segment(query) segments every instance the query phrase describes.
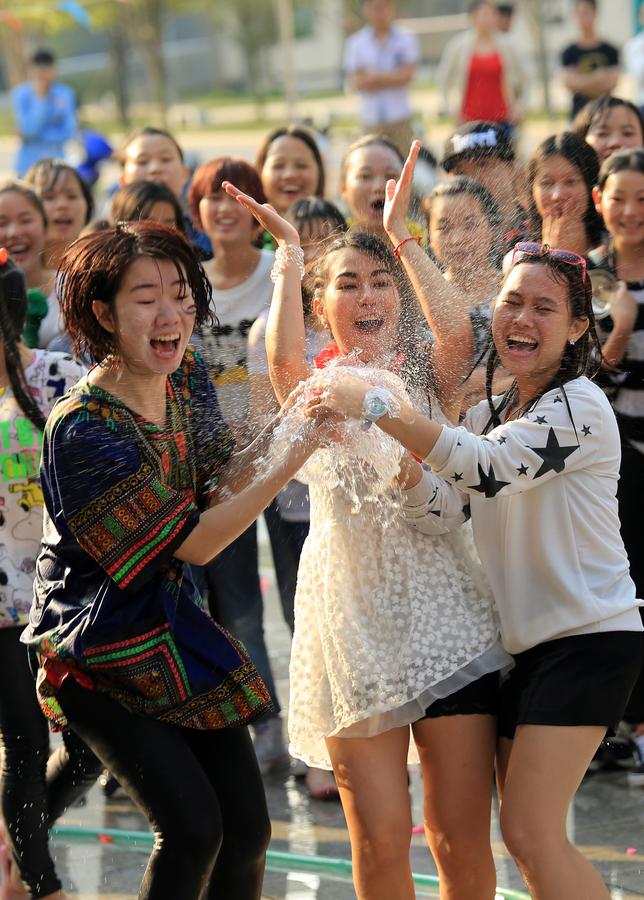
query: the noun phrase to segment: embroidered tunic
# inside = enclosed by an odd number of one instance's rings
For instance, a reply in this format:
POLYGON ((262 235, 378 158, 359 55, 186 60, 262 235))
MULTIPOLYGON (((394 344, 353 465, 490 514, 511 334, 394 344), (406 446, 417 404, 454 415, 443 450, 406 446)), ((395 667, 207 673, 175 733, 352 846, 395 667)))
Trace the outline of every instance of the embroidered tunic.
POLYGON ((201 359, 189 349, 180 368, 167 379, 167 425, 158 427, 85 378, 57 404, 47 424, 43 446, 41 475, 45 506, 43 542, 38 560, 30 622, 23 638, 39 659, 38 690, 40 704, 56 731, 68 724, 55 695, 65 677, 72 676, 86 688, 106 692, 131 711, 187 727, 205 729, 242 725, 271 707, 268 692, 242 646, 207 616, 190 575, 190 568, 172 555, 195 527, 234 447, 231 434, 220 415, 214 392, 201 359))

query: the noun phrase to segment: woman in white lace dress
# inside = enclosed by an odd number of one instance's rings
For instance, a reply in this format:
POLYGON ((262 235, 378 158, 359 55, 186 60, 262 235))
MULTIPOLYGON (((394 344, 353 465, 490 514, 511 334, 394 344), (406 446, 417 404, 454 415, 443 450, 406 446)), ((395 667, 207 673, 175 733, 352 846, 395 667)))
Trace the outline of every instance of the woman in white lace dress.
MULTIPOLYGON (((426 834, 441 874, 444 896, 468 900, 493 900, 496 877, 490 845, 490 817, 498 672, 509 660, 499 643, 496 616, 467 528, 428 538, 405 524, 404 507, 414 502, 413 489, 421 477, 420 466, 379 429, 369 429, 367 422, 347 424, 342 447, 320 450, 301 473, 311 488, 311 530, 302 555, 295 605, 289 725, 291 752, 311 765, 334 768, 352 842, 355 889, 360 900, 408 900, 414 896, 409 859, 411 819, 406 770, 411 731, 424 773, 426 834)), ((410 398, 444 420, 439 405, 452 415, 460 405, 459 385, 471 355, 472 335, 452 329, 444 303, 437 301, 432 348, 418 347, 420 332, 405 308, 398 285, 409 288, 403 271, 389 249, 374 236, 359 232, 341 237, 328 248, 314 275, 313 308, 328 326, 334 340, 316 359, 314 370, 306 360, 301 293, 301 256, 297 231, 269 207, 263 207, 230 185, 225 188, 255 215, 277 240, 276 286, 267 328, 267 349, 275 392, 282 397, 307 378, 306 391, 321 390, 341 371, 349 371, 403 401, 410 398), (430 359, 434 376, 431 388, 426 377, 430 359)), ((297 408, 285 430, 299 428, 297 408)), ((397 204, 407 206, 404 191, 397 204)))

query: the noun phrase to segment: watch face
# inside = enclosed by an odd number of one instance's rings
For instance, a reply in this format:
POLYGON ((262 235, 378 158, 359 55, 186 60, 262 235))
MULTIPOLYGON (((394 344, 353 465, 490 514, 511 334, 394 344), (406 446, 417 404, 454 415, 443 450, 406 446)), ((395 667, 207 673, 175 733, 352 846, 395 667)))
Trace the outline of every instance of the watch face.
POLYGON ((367 406, 368 415, 375 417, 382 417, 387 411, 387 405, 381 397, 377 396, 368 397, 367 406))

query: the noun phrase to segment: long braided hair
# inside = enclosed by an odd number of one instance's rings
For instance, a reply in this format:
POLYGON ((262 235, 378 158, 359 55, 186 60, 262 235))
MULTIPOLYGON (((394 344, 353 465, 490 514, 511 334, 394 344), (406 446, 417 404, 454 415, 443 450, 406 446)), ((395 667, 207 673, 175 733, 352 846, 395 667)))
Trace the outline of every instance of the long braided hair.
POLYGON ((6 260, 0 267, 0 339, 3 344, 7 371, 11 387, 17 403, 24 414, 39 431, 44 429, 46 418, 33 397, 26 378, 20 355, 20 342, 27 309, 27 294, 25 278, 21 270, 10 260, 6 260))

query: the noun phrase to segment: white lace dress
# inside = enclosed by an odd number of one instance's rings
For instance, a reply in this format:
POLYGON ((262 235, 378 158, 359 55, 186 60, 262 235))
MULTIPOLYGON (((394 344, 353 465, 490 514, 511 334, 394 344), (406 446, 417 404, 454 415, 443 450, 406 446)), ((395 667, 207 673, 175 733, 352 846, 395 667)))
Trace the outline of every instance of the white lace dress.
MULTIPOLYGON (((297 476, 310 485, 311 513, 310 532, 301 555, 295 604, 295 625, 290 668, 289 734, 291 754, 312 766, 331 768, 324 738, 328 736, 369 736, 418 720, 433 701, 446 696, 487 673, 503 668, 509 659, 498 642, 498 628, 491 596, 476 554, 469 526, 435 537, 424 536, 406 523, 401 512, 402 494, 391 487, 403 453, 402 446, 375 426, 364 432, 356 422, 346 423, 343 443, 317 451, 297 476)), ((389 371, 347 366, 343 370, 406 397, 402 381, 389 371)), ((331 367, 312 376, 313 383, 322 384, 335 374, 331 367)))

